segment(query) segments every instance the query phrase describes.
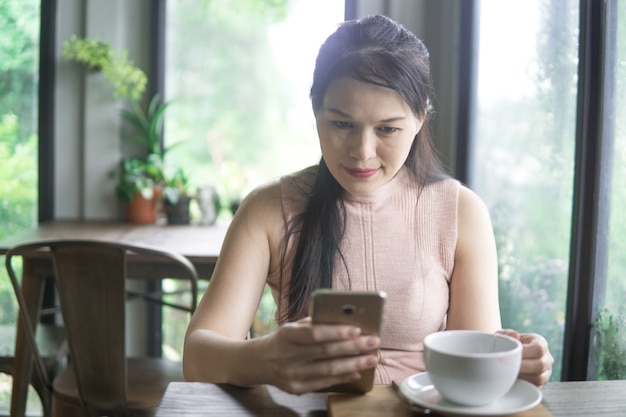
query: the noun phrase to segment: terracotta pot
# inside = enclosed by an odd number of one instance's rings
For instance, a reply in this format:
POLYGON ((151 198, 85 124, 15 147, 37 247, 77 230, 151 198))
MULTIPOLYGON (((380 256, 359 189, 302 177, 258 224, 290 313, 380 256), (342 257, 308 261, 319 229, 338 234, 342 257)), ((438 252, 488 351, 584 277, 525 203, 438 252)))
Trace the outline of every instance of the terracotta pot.
POLYGON ((130 202, 125 205, 126 218, 128 222, 140 224, 151 224, 156 222, 158 217, 158 203, 160 200, 160 194, 159 190, 155 188, 152 198, 146 200, 141 194, 137 193, 130 202))

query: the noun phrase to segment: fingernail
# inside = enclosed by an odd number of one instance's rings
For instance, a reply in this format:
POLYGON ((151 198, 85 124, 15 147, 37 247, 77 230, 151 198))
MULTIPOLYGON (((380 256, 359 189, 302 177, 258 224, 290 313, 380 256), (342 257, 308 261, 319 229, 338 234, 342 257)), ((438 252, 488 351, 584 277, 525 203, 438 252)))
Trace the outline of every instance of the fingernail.
POLYGON ((352 337, 359 336, 361 333, 361 329, 357 327, 352 327, 349 331, 349 335, 352 337))
POLYGON ((379 344, 379 338, 374 336, 372 337, 368 337, 366 342, 368 347, 374 348, 378 346, 379 344))

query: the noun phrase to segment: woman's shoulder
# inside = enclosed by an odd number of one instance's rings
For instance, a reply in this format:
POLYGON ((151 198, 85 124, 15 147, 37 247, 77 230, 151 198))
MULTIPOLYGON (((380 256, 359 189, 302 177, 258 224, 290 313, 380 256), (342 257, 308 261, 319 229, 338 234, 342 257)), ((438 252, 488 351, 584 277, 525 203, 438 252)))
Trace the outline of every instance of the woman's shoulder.
POLYGON ((280 180, 275 180, 259 185, 249 192, 243 200, 241 206, 242 209, 251 209, 255 211, 280 208, 280 201, 281 189, 280 180))
POLYGON ((248 212, 248 215, 259 216, 269 219, 284 219, 284 214, 290 212, 294 206, 300 206, 308 201, 308 197, 314 181, 317 168, 315 165, 302 170, 283 176, 277 179, 258 186, 251 191, 244 199, 240 208, 248 212))
POLYGON ((487 211, 487 207, 485 203, 479 195, 474 191, 467 186, 460 183, 458 185, 458 204, 460 212, 469 210, 472 211, 480 211, 484 212, 487 211))
POLYGON ((284 176, 279 180, 285 194, 288 194, 302 192, 308 194, 310 193, 313 186, 318 169, 318 165, 314 165, 284 176))
POLYGON ((280 179, 280 188, 282 206, 287 222, 294 216, 304 211, 312 193, 313 188, 317 172, 318 166, 311 166, 283 177, 280 179))
POLYGON ((420 192, 431 195, 436 199, 447 199, 456 202, 462 189, 465 188, 458 180, 452 177, 444 177, 427 183, 420 192))
POLYGON ((487 211, 486 205, 478 194, 455 178, 448 177, 429 184, 426 186, 426 190, 441 197, 447 196, 450 202, 456 204, 460 213, 467 211, 476 212, 487 211))

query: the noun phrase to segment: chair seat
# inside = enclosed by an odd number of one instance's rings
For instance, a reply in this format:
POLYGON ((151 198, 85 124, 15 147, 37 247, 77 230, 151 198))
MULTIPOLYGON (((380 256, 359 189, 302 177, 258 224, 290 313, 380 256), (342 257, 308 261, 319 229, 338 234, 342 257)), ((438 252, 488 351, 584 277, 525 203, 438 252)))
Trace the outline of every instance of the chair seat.
MULTIPOLYGON (((164 394, 168 384, 172 382, 184 381, 181 363, 158 358, 127 358, 127 365, 128 378, 127 399, 131 416, 153 416, 164 394)), ((74 416, 83 415, 74 372, 70 364, 67 369, 60 373, 54 382, 54 411, 53 416, 74 416)))

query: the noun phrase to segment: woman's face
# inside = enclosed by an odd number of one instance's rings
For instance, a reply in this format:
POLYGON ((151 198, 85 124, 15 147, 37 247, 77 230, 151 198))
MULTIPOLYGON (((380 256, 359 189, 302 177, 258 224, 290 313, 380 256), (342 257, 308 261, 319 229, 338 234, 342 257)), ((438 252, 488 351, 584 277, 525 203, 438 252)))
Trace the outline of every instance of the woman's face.
POLYGON ((317 128, 323 157, 331 173, 343 188, 350 193, 360 195, 369 194, 393 179, 404 163, 408 155, 415 137, 421 128, 423 120, 416 117, 403 99, 393 90, 347 77, 341 77, 331 83, 324 98, 322 107, 315 112, 317 128))

